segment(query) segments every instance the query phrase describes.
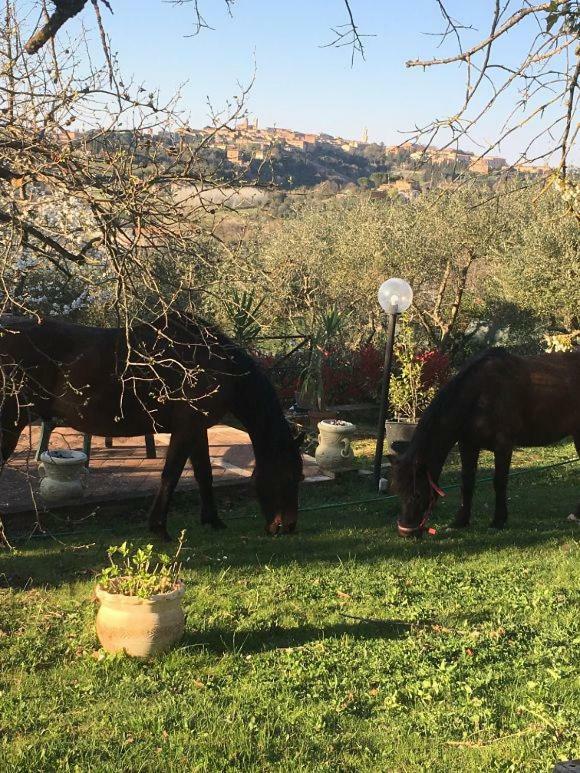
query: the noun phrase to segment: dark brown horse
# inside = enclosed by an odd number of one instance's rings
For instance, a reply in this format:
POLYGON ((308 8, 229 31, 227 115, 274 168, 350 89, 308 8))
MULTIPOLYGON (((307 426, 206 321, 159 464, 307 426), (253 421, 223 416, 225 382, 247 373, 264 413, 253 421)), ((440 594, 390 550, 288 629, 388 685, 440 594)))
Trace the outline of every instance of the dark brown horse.
POLYGON ((223 527, 214 502, 207 430, 230 412, 241 422, 251 436, 256 462, 253 479, 269 533, 293 532, 297 524, 298 484, 302 477, 301 438, 294 439, 272 384, 253 359, 216 329, 177 313, 129 329, 88 327, 50 319, 40 321, 9 315, 0 316, 0 363, 5 384, 1 412, 1 451, 3 463, 9 459, 24 427, 37 417, 47 420, 55 417, 79 432, 102 436, 130 437, 155 432, 172 433, 160 486, 148 516, 151 530, 167 538, 167 514, 170 501, 188 457, 191 461, 201 496, 201 521, 216 528, 223 527))
MULTIPOLYGON (((502 529, 507 519, 507 482, 514 446, 547 446, 571 435, 580 456, 580 351, 525 357, 514 355, 503 349, 491 349, 472 360, 439 392, 422 417, 411 442, 405 447, 397 447, 398 456, 393 459, 393 488, 399 494, 402 508, 397 522, 400 536, 420 535, 441 492, 438 485, 441 470, 452 447, 458 442, 462 469, 461 503, 453 526, 464 527, 469 525, 478 459, 481 449, 492 451, 495 457, 495 511, 491 526, 502 529)), ((580 503, 575 512, 580 517, 580 503)))

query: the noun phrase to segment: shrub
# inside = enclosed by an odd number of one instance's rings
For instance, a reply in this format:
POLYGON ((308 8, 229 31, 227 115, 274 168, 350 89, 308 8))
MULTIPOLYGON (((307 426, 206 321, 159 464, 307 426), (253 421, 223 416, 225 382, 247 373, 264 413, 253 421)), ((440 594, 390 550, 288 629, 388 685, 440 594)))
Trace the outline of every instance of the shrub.
POLYGON ((147 598, 156 594, 167 593, 173 590, 176 586, 181 568, 181 564, 179 559, 185 535, 182 530, 175 554, 171 557, 166 554, 154 555, 153 546, 149 544, 142 548, 133 549, 132 545, 125 542, 121 545, 109 547, 107 552, 110 564, 107 568, 103 569, 97 577, 97 583, 102 589, 110 593, 147 598))
POLYGON ((402 324, 394 350, 395 358, 395 372, 392 377, 390 387, 389 400, 392 411, 397 420, 417 421, 437 392, 449 376, 450 362, 448 355, 437 350, 421 350, 412 327, 408 324, 402 324))
MULTIPOLYGON (((382 352, 371 344, 366 344, 357 349, 348 349, 336 347, 321 352, 322 362, 322 376, 324 393, 327 404, 349 404, 376 400, 382 372, 382 352)), ((307 366, 308 352, 302 351, 296 353, 277 366, 278 357, 269 353, 257 353, 255 357, 270 377, 283 404, 293 402, 301 387, 302 376, 307 366)))
POLYGON ((382 353, 371 344, 367 344, 354 351, 336 350, 329 352, 323 364, 323 377, 326 399, 329 404, 345 404, 370 401, 376 399, 381 377, 382 363, 382 353))

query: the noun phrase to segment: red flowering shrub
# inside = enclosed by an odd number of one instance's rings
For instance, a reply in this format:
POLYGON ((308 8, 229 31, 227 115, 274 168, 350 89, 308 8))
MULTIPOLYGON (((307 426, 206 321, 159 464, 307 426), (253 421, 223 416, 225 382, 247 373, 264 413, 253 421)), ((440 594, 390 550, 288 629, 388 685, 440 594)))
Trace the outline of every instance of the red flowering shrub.
POLYGON ((254 357, 271 379, 276 389, 278 395, 284 406, 289 405, 293 403, 300 387, 300 375, 303 365, 299 357, 291 362, 291 357, 278 367, 276 365, 280 357, 270 354, 254 352, 254 357))
POLYGON ((382 368, 382 354, 373 346, 368 344, 355 351, 335 350, 330 352, 323 363, 323 376, 325 400, 327 404, 345 404, 370 401, 375 399, 380 383, 382 368))
MULTIPOLYGON (((374 401, 377 397, 381 382, 384 353, 371 344, 367 344, 356 350, 334 349, 323 352, 322 374, 324 386, 324 397, 327 405, 335 405, 374 401)), ((307 364, 306 352, 297 353, 277 365, 280 358, 276 355, 257 352, 253 354, 274 383, 279 396, 285 406, 293 403, 300 389, 301 379, 307 364)), ((450 362, 447 355, 436 350, 419 353, 415 359, 422 364, 421 376, 422 384, 426 390, 432 387, 439 388, 448 380, 450 373, 450 362)))
POLYGON ((417 360, 422 364, 421 375, 422 386, 427 389, 433 386, 438 389, 446 383, 449 378, 451 365, 450 360, 448 355, 436 349, 417 354, 417 360))

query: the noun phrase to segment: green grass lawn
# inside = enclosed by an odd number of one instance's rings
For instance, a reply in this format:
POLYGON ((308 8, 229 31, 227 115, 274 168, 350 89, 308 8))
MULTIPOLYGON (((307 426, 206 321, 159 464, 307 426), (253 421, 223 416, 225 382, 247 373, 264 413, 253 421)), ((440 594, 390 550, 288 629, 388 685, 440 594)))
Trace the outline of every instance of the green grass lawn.
MULTIPOLYGON (((170 520, 173 532, 188 527, 185 571, 187 630, 182 643, 166 657, 146 663, 102 654, 94 636, 93 573, 105 563, 107 546, 129 537, 136 543, 149 541, 142 522, 145 504, 122 505, 94 515, 74 513, 49 522, 58 537, 17 541, 15 553, 0 553, 0 767, 1 771, 431 771, 473 773, 484 771, 550 771, 557 760, 580 756, 580 525, 565 521, 580 495, 580 464, 513 478, 510 487, 510 528, 501 533, 489 532, 493 490, 483 482, 477 493, 475 526, 468 532, 446 533, 443 528, 457 506, 457 490, 452 488, 435 512, 436 536, 419 542, 400 540, 394 530, 395 500, 302 512, 299 535, 275 539, 264 537, 253 499, 245 493, 221 490, 218 499, 229 530, 215 535, 198 526, 196 496, 178 496, 170 520)), ((355 477, 302 490, 303 508, 374 495, 371 481, 355 477)), ((531 468, 574 456, 572 445, 517 454, 514 467, 531 468)), ((443 483, 457 480, 453 460, 443 483)), ((359 455, 368 454, 371 444, 359 441, 359 455)))

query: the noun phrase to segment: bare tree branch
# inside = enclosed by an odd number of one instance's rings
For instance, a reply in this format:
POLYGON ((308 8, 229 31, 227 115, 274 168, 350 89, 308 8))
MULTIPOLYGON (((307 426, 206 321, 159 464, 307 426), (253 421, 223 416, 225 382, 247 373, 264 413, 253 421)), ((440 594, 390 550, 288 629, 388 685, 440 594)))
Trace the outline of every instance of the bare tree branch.
MULTIPOLYGON (((488 47, 492 43, 520 22, 527 16, 549 10, 551 3, 549 2, 520 9, 517 13, 515 13, 502 25, 499 28, 493 29, 491 34, 486 38, 480 41, 474 46, 453 56, 444 58, 433 58, 428 60, 420 59, 406 61, 406 67, 425 67, 462 61, 467 62, 478 52, 488 47)), ((441 7, 441 2, 437 0, 438 3, 441 7)))
POLYGON ((34 33, 25 44, 24 49, 29 54, 36 54, 48 41, 53 39, 62 26, 69 20, 82 11, 88 0, 52 0, 55 7, 53 12, 45 23, 37 30, 34 33))

